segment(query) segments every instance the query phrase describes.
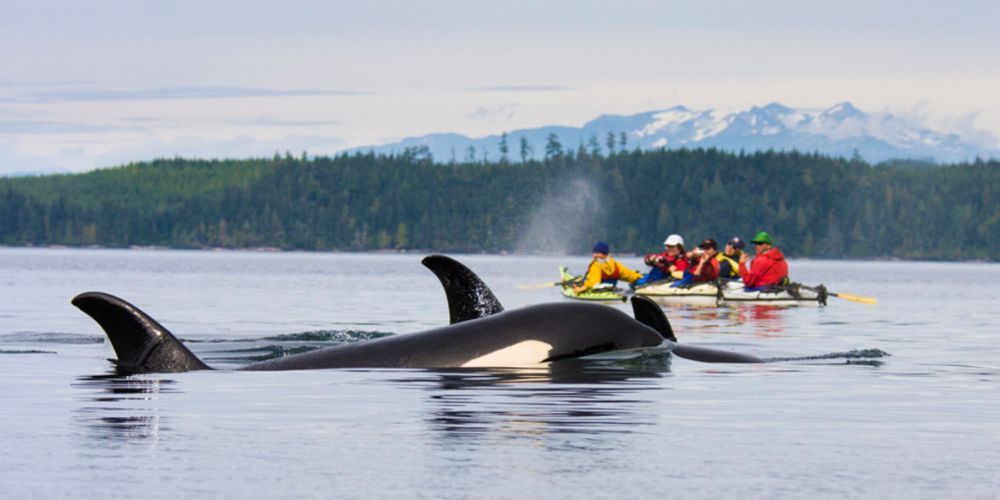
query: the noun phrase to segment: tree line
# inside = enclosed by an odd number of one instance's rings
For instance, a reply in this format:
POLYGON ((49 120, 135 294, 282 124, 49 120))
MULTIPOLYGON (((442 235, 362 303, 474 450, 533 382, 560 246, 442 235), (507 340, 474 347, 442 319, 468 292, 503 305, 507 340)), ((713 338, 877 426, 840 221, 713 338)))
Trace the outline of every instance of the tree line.
POLYGON ((526 228, 551 199, 573 199, 584 184, 596 194, 577 210, 584 223, 559 236, 580 253, 588 253, 593 240, 606 239, 617 252, 645 252, 659 249, 666 234, 677 232, 694 242, 706 237, 722 239, 768 229, 788 255, 800 257, 1000 260, 1000 162, 994 160, 935 167, 914 167, 904 163, 872 166, 862 161, 794 152, 728 153, 712 149, 627 151, 624 139, 608 135, 609 154, 602 155, 597 142, 566 151, 555 138, 546 145, 546 160, 512 163, 507 161, 440 164, 418 151, 392 155, 361 153, 331 157, 285 156, 239 160, 163 159, 78 174, 0 179, 0 244, 14 245, 217 247, 233 248, 266 247, 313 250, 367 250, 400 249, 478 252, 534 250, 523 241, 526 228))

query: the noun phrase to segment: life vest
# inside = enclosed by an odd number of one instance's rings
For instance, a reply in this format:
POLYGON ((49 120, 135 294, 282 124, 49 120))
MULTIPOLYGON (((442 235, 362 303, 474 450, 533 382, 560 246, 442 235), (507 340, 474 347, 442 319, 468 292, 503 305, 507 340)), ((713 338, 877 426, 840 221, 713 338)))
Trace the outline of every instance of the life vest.
POLYGON ((723 253, 717 253, 716 259, 720 265, 720 278, 725 279, 736 279, 740 278, 738 261, 737 261, 723 253), (725 262, 729 265, 727 271, 723 274, 721 264, 725 262))

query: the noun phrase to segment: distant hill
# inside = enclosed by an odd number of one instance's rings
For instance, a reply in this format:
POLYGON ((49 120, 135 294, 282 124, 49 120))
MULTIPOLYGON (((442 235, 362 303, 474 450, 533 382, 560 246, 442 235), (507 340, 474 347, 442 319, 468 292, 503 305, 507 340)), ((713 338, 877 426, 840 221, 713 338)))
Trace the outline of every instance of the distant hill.
MULTIPOLYGON (((609 151, 609 133, 613 138, 613 148, 640 149, 715 148, 729 152, 788 151, 817 152, 824 155, 851 158, 856 153, 868 162, 877 163, 889 160, 915 160, 948 163, 1000 157, 1000 150, 978 144, 955 133, 935 131, 901 116, 885 113, 865 113, 846 101, 824 110, 798 110, 774 103, 744 111, 726 114, 711 110, 695 110, 683 106, 625 116, 604 114, 580 127, 551 126, 507 131, 507 158, 511 161, 522 161, 522 137, 526 146, 526 159, 544 159, 548 137, 554 134, 563 148, 575 150, 582 147, 590 151, 596 148, 606 155, 609 151)), ((352 151, 372 151, 383 154, 400 154, 407 150, 428 153, 438 162, 498 161, 502 158, 500 135, 472 138, 456 133, 440 133, 408 138, 396 143, 359 147, 352 151)))

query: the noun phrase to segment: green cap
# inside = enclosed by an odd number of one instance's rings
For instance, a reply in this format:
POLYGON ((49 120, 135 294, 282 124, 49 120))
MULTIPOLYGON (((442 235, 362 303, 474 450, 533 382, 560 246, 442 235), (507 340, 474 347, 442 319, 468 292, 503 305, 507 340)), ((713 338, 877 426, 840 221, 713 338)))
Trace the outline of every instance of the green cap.
POLYGON ((773 245, 773 243, 771 235, 765 231, 759 231, 756 235, 751 241, 751 242, 756 244, 761 243, 765 243, 769 245, 773 245))

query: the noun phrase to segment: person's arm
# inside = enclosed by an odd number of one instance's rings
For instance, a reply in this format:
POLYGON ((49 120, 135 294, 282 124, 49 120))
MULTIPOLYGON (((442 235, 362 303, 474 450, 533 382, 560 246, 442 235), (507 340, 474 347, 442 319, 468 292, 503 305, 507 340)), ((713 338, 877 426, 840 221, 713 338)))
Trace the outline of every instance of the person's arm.
POLYGON ((689 268, 689 263, 687 259, 682 256, 675 261, 675 265, 671 267, 671 271, 678 271, 683 272, 689 268))
POLYGON ((704 254, 698 259, 698 263, 694 270, 692 271, 692 275, 696 277, 702 277, 702 274, 705 269, 704 269, 708 256, 704 254))
POLYGON ((712 258, 707 255, 703 255, 699 260, 699 262, 695 270, 692 274, 696 277, 698 281, 714 281, 719 275, 718 262, 713 258, 712 258))
POLYGON ((619 275, 620 279, 629 283, 632 283, 642 278, 643 275, 619 263, 619 275))
POLYGON ((738 272, 741 278, 744 282, 745 286, 750 287, 750 285, 746 283, 750 273, 750 269, 747 268, 747 262, 749 258, 746 253, 742 253, 740 257, 738 264, 738 272))
POLYGON ((648 254, 644 256, 644 262, 646 265, 656 267, 661 266, 664 260, 664 256, 661 254, 648 254))
POLYGON ((740 273, 743 278, 744 284, 745 287, 750 288, 756 287, 762 276, 766 273, 773 263, 773 262, 768 259, 762 258, 755 258, 749 270, 745 270, 742 264, 740 273))
POLYGON ((591 263, 586 274, 583 284, 575 286, 574 289, 578 293, 592 288, 596 285, 601 282, 602 273, 599 265, 596 261, 591 263))
POLYGON ((719 262, 713 258, 708 261, 705 275, 706 281, 713 281, 719 278, 720 274, 719 262))

